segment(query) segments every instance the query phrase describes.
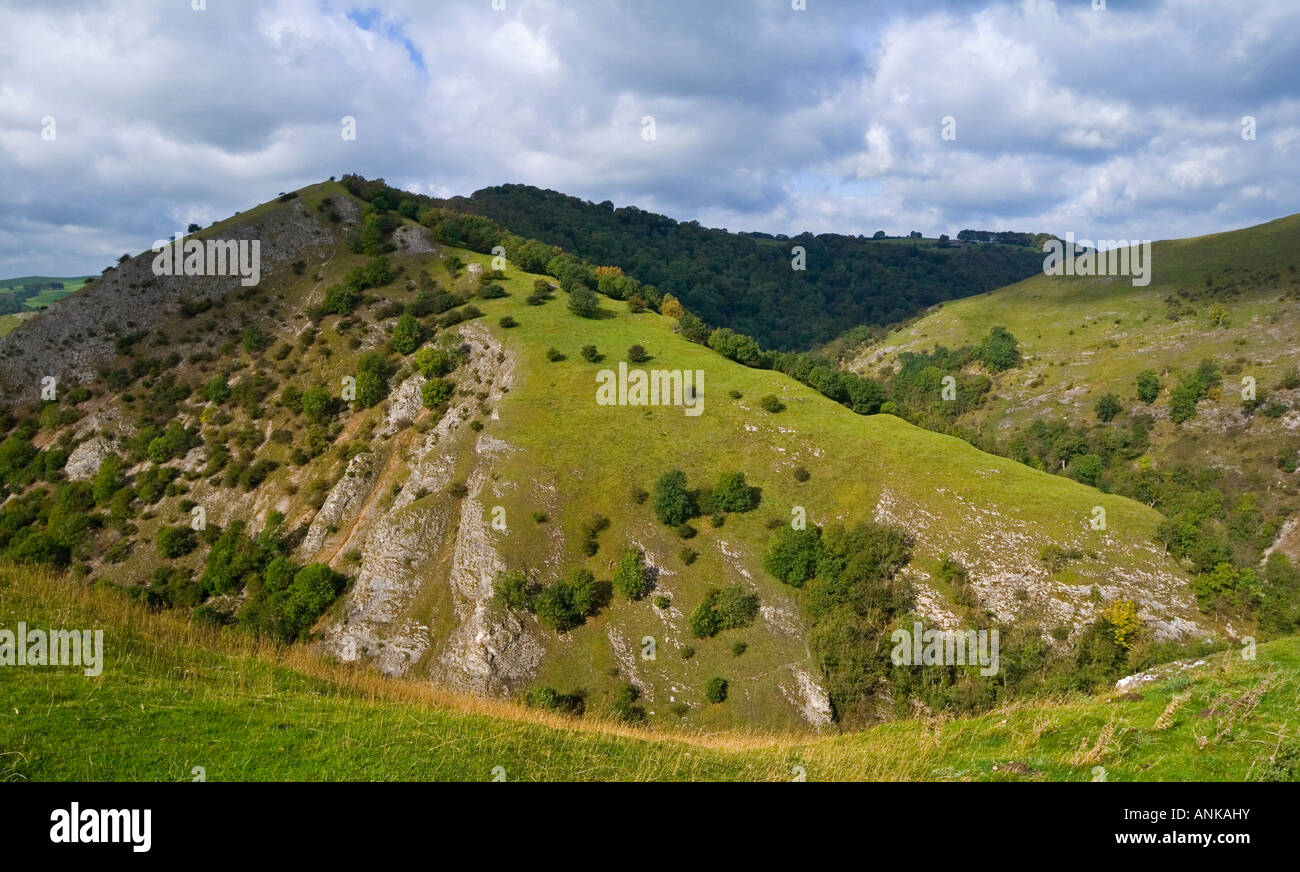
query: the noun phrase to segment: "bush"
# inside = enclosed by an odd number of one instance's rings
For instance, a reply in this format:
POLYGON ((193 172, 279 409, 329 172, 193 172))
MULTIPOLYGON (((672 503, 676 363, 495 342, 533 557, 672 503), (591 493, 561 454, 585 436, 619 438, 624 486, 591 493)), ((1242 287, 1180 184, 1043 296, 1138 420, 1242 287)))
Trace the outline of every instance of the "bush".
POLYGON ((639 550, 629 549, 620 558, 611 582, 614 589, 627 598, 634 601, 641 599, 647 592, 649 587, 646 568, 643 555, 639 550))
POLYGON ((1144 370, 1137 375, 1137 394, 1139 399, 1146 404, 1151 404, 1158 396, 1160 389, 1160 381, 1156 374, 1149 370, 1144 370))
POLYGON ((398 320, 395 325, 392 336, 392 343, 394 350, 403 355, 409 355, 419 347, 423 337, 423 329, 418 320, 410 314, 404 314, 398 320))
POLYGON ((627 352, 628 360, 633 363, 643 363, 651 359, 644 347, 638 344, 631 345, 627 352))
POLYGON ((588 569, 578 569, 569 578, 556 581, 539 592, 533 599, 533 609, 542 624, 558 632, 565 632, 581 624, 598 606, 594 577, 588 569))
POLYGON ((716 677, 709 680, 705 689, 705 697, 708 702, 714 704, 720 704, 726 700, 728 691, 728 683, 726 679, 720 677, 716 677))
POLYGON ((634 704, 640 695, 638 691, 634 685, 625 683, 619 686, 615 693, 611 706, 616 717, 628 723, 638 723, 644 721, 646 716, 644 708, 634 704))
POLYGON ((553 362, 559 362, 566 359, 566 355, 553 347, 549 347, 546 353, 548 361, 553 362))
POLYGON ((517 570, 499 573, 493 583, 494 598, 503 606, 527 612, 532 606, 532 586, 523 571, 517 570))
POLYGON ((587 345, 582 348, 580 353, 583 359, 591 363, 596 363, 603 359, 603 355, 599 353, 595 345, 587 345))
POLYGON ((730 512, 744 512, 752 510, 757 504, 754 492, 748 485, 742 472, 729 472, 721 476, 713 492, 714 505, 718 510, 730 512))
POLYGON ((800 588, 814 575, 823 550, 821 538, 818 530, 797 530, 784 525, 777 530, 762 559, 765 571, 787 584, 800 588))
POLYGON ((981 342, 975 352, 977 358, 989 369, 996 372, 1016 366, 1021 360, 1017 340, 1005 327, 995 326, 981 342))
POLYGON ((811 474, 804 466, 799 466, 794 471, 794 476, 797 481, 802 483, 807 481, 811 478, 811 474))
POLYGON ((685 565, 692 565, 698 557, 698 552, 689 547, 683 547, 679 553, 680 558, 685 565))
POLYGON ((773 394, 767 394, 760 398, 759 404, 762 409, 773 414, 783 411, 785 408, 784 404, 773 394))
POLYGON ((423 404, 426 408, 435 408, 449 401, 453 394, 455 385, 451 380, 439 378, 431 378, 421 388, 421 396, 423 404))
POLYGON ((163 528, 159 533, 156 544, 159 554, 168 559, 174 559, 190 553, 197 547, 198 543, 195 533, 191 528, 184 526, 163 528))
POLYGON ((687 480, 684 472, 677 470, 671 470, 659 478, 654 487, 653 510, 661 523, 675 527, 683 524, 695 515, 696 511, 693 497, 686 489, 687 480))
POLYGON ((1122 408, 1118 399, 1114 394, 1108 393, 1098 399, 1096 406, 1096 413, 1099 420, 1103 422, 1109 422, 1122 412, 1122 408))
POLYGON ((701 602, 691 614, 689 620, 691 631, 698 638, 710 637, 724 630, 749 626, 758 614, 759 598, 738 584, 722 589, 710 589, 701 602))
POLYGON ((418 371, 427 378, 443 377, 453 371, 459 365, 459 358, 453 353, 443 348, 427 347, 422 349, 414 356, 413 361, 418 371))
POLYGON ((597 314, 599 307, 599 302, 594 292, 584 286, 579 285, 573 288, 569 295, 568 308, 576 315, 586 318, 592 318, 597 314))
POLYGON ((507 315, 500 318, 499 320, 499 324, 502 328, 509 329, 518 326, 518 322, 511 316, 507 315))

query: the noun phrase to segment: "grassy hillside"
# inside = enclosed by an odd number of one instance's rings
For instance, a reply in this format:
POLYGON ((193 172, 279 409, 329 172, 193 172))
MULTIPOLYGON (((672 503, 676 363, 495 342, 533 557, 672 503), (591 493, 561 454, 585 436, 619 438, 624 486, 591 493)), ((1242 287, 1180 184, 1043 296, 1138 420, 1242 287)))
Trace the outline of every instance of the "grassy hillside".
POLYGON ((1097 403, 1104 395, 1115 395, 1120 409, 1112 427, 1127 429, 1139 421, 1149 432, 1149 444, 1126 462, 1131 470, 1150 462, 1160 471, 1180 466, 1215 472, 1214 483, 1230 508, 1242 494, 1251 494, 1263 518, 1248 522, 1260 539, 1245 550, 1258 559, 1259 548, 1274 541, 1293 556, 1300 555, 1300 525, 1285 523, 1297 511, 1300 481, 1294 471, 1300 456, 1300 347, 1294 341, 1300 330, 1300 214, 1242 230, 1191 239, 1157 242, 1152 249, 1153 277, 1149 287, 1134 287, 1127 278, 1035 277, 994 292, 944 304, 854 354, 848 366, 856 371, 888 378, 904 353, 973 344, 993 326, 1006 326, 1020 342, 1024 363, 994 377, 993 389, 983 404, 954 422, 979 444, 1004 450, 1035 421, 1057 418, 1088 428, 1098 423, 1097 403), (1177 421, 1170 414, 1174 390, 1208 360, 1218 369, 1189 420, 1177 421), (1150 369, 1160 381, 1158 396, 1149 404, 1138 398, 1137 375, 1150 369), (1250 378, 1257 394, 1252 401, 1242 396, 1250 378))
POLYGON ((1136 694, 1072 697, 1002 708, 970 719, 933 718, 895 722, 855 734, 816 739, 752 733, 731 735, 632 728, 589 719, 573 721, 500 701, 455 695, 425 683, 379 677, 367 670, 340 666, 301 648, 286 649, 252 642, 248 637, 192 627, 179 613, 150 614, 111 590, 91 588, 50 573, 0 567, 0 627, 97 628, 105 631, 105 669, 94 679, 73 668, 0 667, 0 779, 189 781, 202 766, 208 780, 582 780, 1032 780, 1089 781, 1103 773, 1109 781, 1297 779, 1300 749, 1291 720, 1300 697, 1300 642, 1293 638, 1261 646, 1253 662, 1231 652, 1146 684, 1136 694))
MULTIPOLYGON (((363 205, 340 184, 327 182, 260 206, 199 232, 196 238, 263 238, 263 282, 256 288, 153 277, 147 254, 114 269, 58 309, 5 338, 2 373, 19 389, 41 372, 63 373, 60 402, 8 421, 6 488, 13 494, 0 534, 11 557, 64 561, 81 577, 128 587, 143 597, 232 622, 252 622, 248 607, 269 590, 259 568, 225 586, 202 586, 221 532, 245 523, 250 536, 281 516, 275 539, 295 564, 324 563, 348 578, 348 590, 301 635, 335 657, 476 692, 508 695, 541 685, 583 695, 590 715, 611 713, 623 687, 636 686, 647 720, 657 728, 802 730, 820 725, 821 677, 804 615, 807 596, 764 572, 761 557, 778 529, 803 510, 810 526, 877 521, 903 530, 915 540, 905 576, 916 588, 916 613, 941 626, 1015 625, 1065 656, 1110 601, 1133 599, 1154 638, 1216 629, 1196 613, 1183 570, 1152 541, 1162 516, 1148 507, 993 455, 887 415, 859 416, 778 372, 746 368, 680 336, 673 319, 601 296, 599 317, 578 317, 560 290, 538 306, 527 301, 540 277, 506 265, 498 299, 470 278, 470 265, 491 268, 490 257, 432 243, 424 226, 394 218, 389 279, 357 294, 346 314, 320 308, 350 275, 375 263, 350 244, 365 221, 363 205), (546 629, 530 612, 501 610, 492 593, 498 573, 519 569, 544 586, 583 568, 604 584, 629 548, 643 551, 654 576, 651 594, 635 602, 619 595, 568 633, 546 629), (684 539, 632 495, 676 467, 694 488, 714 486, 724 472, 742 472, 762 496, 755 510, 694 519, 694 538, 684 539), (704 414, 692 418, 676 407, 598 406, 596 373, 627 358, 634 343, 651 357, 642 367, 704 372, 704 414), (455 393, 426 409, 415 355, 393 350, 395 325, 418 310, 424 345, 456 352, 455 393), (762 610, 750 626, 696 640, 688 619, 710 590, 733 584, 758 597, 762 610), (384 387, 369 402, 340 396, 348 378, 362 385, 362 361, 382 363, 384 387), (972 597, 966 600, 938 570, 944 556, 956 557, 968 570, 972 597), (426 286, 454 296, 456 306, 441 314, 417 307, 426 286), (92 493, 108 456, 123 457, 123 474, 92 493), (717 677, 730 684, 725 703, 706 703, 706 686, 717 677), (315 389, 334 402, 318 414, 308 410, 303 393, 315 389), (191 538, 184 530, 201 507, 212 531, 191 538), (1078 556, 1060 564, 1041 559, 1052 548, 1078 556), (1107 512, 1106 530, 1088 525, 1096 506, 1107 512), (591 554, 584 529, 604 517, 591 554), (785 406, 774 414, 759 404, 770 393, 785 406), (73 344, 85 353, 72 363, 57 350, 73 344), (656 643, 654 659, 641 656, 647 637, 656 643), (605 359, 583 359, 589 344, 605 359), (89 363, 92 342, 105 358, 89 363)), ((907 700, 880 696, 879 718, 908 710, 907 700)))

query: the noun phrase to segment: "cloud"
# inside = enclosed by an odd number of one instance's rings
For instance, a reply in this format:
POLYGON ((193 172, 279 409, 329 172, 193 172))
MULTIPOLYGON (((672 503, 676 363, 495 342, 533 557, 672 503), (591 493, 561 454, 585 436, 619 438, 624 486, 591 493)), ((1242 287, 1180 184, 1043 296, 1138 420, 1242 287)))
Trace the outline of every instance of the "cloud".
POLYGON ((489 0, 366 2, 275 0, 254 6, 209 2, 206 10, 134 0, 71 0, 0 11, 0 169, 7 193, 0 205, 0 275, 96 273, 123 251, 137 252, 194 220, 202 225, 301 185, 353 171, 441 196, 517 181, 738 230, 953 233, 965 227, 1052 231, 1096 238, 1168 238, 1248 225, 1290 212, 1300 193, 1293 166, 1300 148, 1300 9, 1290 0, 1234 5, 1202 0, 1118 4, 1097 12, 1087 2, 943 2, 882 6, 819 0, 800 12, 781 2, 732 3, 508 0, 499 12, 489 0), (339 136, 343 116, 356 118, 356 141, 339 136), (1256 139, 1242 139, 1242 117, 1255 118, 1256 139), (956 139, 940 137, 944 116, 955 119, 956 139), (642 138, 644 117, 654 117, 655 139, 642 138), (57 137, 41 137, 52 116, 57 137))

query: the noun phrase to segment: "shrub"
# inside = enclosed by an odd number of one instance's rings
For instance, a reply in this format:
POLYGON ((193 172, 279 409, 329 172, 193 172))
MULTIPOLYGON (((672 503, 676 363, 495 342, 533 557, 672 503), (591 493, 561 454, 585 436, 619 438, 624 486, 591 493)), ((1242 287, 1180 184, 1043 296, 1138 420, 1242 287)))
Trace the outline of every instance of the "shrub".
POLYGON ((1137 394, 1139 399, 1146 404, 1152 404, 1158 396, 1160 389, 1160 381, 1156 374, 1149 370, 1144 370, 1137 375, 1137 394))
POLYGON ((518 322, 511 316, 507 315, 500 318, 499 321, 499 325, 503 328, 509 329, 518 326, 518 322))
POLYGON ((447 379, 437 378, 431 378, 421 388, 421 396, 423 404, 426 408, 435 408, 449 401, 454 391, 455 383, 447 379))
POLYGON ((392 343, 394 350, 403 355, 409 355, 419 347, 423 337, 423 329, 419 321, 413 316, 409 314, 403 314, 397 321, 394 327, 392 337, 392 343))
POLYGON ((599 307, 599 302, 594 292, 584 286, 579 285, 573 288, 569 295, 568 308, 576 315, 586 318, 592 318, 597 314, 599 307))
POLYGON ((797 481, 802 483, 807 481, 811 478, 811 474, 804 466, 799 466, 794 471, 794 476, 797 481))
POLYGON ((523 611, 531 610, 533 594, 532 586, 522 570, 513 570, 497 574, 493 584, 494 598, 505 607, 523 611))
POLYGON ((698 557, 698 552, 689 547, 683 547, 679 553, 680 558, 685 565, 692 565, 698 557))
POLYGON ((760 398, 759 404, 762 409, 773 414, 783 411, 785 408, 784 404, 773 394, 767 394, 760 398))
POLYGON ((1099 420, 1103 422, 1109 422, 1122 412, 1122 408, 1118 399, 1114 394, 1108 393, 1098 399, 1096 406, 1096 414, 1099 420))
POLYGON ((553 347, 549 347, 546 353, 548 361, 553 362, 559 362, 566 359, 566 355, 553 347))
POLYGON ((667 610, 670 606, 670 601, 668 597, 663 595, 659 595, 654 598, 653 602, 656 607, 662 610, 667 610))
POLYGON ((587 345, 582 348, 580 353, 583 359, 591 363, 596 363, 603 359, 603 355, 599 353, 595 345, 587 345))
POLYGON ((976 357, 989 369, 995 372, 1004 370, 1018 365, 1021 359, 1016 338, 1004 327, 995 326, 976 348, 976 357))
POLYGON ((739 628, 750 625, 758 614, 759 598, 738 584, 722 589, 710 589, 701 602, 691 614, 689 620, 691 630, 696 637, 703 638, 712 636, 723 630, 739 628))
POLYGON ((635 363, 643 363, 651 359, 644 347, 638 344, 631 345, 626 353, 629 361, 635 363))
POLYGON ((738 641, 733 644, 731 649, 733 656, 741 656, 747 649, 747 644, 742 641, 738 641))
POLYGON ((195 533, 191 528, 183 526, 176 527, 166 527, 159 532, 156 543, 159 554, 168 559, 174 559, 190 553, 197 547, 198 543, 195 533))
POLYGON ((648 590, 647 570, 644 561, 644 556, 639 550, 629 549, 621 556, 611 582, 614 589, 624 596, 633 601, 641 599, 648 590))
POLYGON ((714 505, 721 511, 734 512, 744 512, 752 510, 756 505, 754 491, 747 485, 743 472, 729 472, 721 476, 713 492, 714 505))
POLYGON ((541 623, 558 632, 565 632, 582 623, 586 617, 594 612, 598 605, 594 579, 591 572, 585 569, 578 569, 569 578, 556 581, 539 592, 533 599, 533 609, 541 623))
POLYGON ((718 704, 726 701, 728 690, 728 683, 726 679, 720 677, 716 677, 709 680, 705 689, 705 697, 708 702, 714 704, 718 704))
POLYGON ((443 377, 453 371, 459 363, 458 357, 452 352, 442 348, 427 347, 422 349, 414 356, 413 361, 418 371, 427 378, 443 377))
POLYGON ((643 707, 635 704, 640 694, 634 685, 625 683, 616 690, 611 706, 616 717, 628 723, 637 723, 645 720, 646 714, 643 707))
POLYGON ((671 470, 659 478, 654 487, 653 510, 661 523, 676 527, 683 524, 695 514, 694 500, 686 488, 687 479, 684 472, 677 470, 671 470))
POLYGON ((767 572, 785 583, 795 587, 802 587, 814 574, 824 549, 818 530, 797 530, 784 525, 777 530, 762 559, 763 567, 767 572))

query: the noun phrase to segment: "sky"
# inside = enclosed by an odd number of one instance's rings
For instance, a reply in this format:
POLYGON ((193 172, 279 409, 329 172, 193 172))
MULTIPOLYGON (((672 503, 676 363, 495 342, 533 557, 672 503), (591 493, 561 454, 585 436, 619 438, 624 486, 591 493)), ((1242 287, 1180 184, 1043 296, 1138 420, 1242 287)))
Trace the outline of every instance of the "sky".
POLYGON ((1073 234, 1080 239, 1171 239, 1247 226, 1300 211, 1300 4, 1294 0, 1225 0, 881 3, 844 0, 401 0, 357 4, 328 0, 0 0, 0 276, 97 274, 123 253, 137 253, 193 222, 204 225, 298 187, 353 171, 416 192, 447 197, 502 183, 524 183, 736 231, 954 234, 965 228, 1073 234))

